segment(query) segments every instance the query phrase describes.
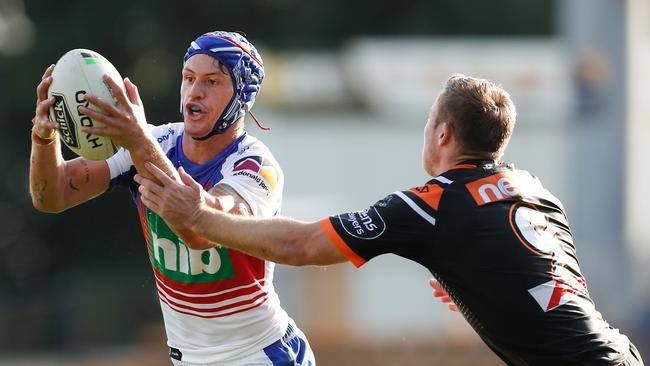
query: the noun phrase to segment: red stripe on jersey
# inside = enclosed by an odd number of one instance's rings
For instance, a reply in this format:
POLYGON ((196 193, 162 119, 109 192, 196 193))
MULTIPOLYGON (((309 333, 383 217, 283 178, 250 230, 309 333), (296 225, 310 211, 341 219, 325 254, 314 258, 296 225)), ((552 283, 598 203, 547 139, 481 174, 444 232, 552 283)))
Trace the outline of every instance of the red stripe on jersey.
POLYGON ((409 190, 416 195, 434 209, 438 210, 439 205, 442 194, 444 190, 442 187, 433 184, 429 184, 424 186, 413 188, 409 190))
POLYGON ((151 245, 149 233, 149 229, 148 222, 146 215, 146 209, 139 197, 136 201, 136 206, 138 213, 142 230, 145 238, 145 241, 150 261, 152 260, 151 245))
POLYGON ((479 206, 489 203, 507 199, 516 196, 520 196, 520 189, 517 185, 516 177, 512 174, 505 172, 495 174, 466 184, 467 188, 474 199, 479 206))
POLYGON ((181 308, 198 312, 202 313, 217 312, 230 309, 247 305, 255 303, 259 299, 263 297, 267 297, 268 293, 264 292, 257 295, 249 299, 243 300, 238 301, 230 304, 224 305, 215 304, 215 307, 197 307, 195 306, 182 304, 176 301, 177 299, 174 298, 165 293, 164 291, 158 290, 159 297, 165 298, 168 303, 181 308))
POLYGON ((551 310, 558 306, 562 297, 565 293, 570 292, 564 287, 562 283, 555 281, 555 286, 554 288, 546 310, 551 310))
POLYGON ((327 236, 330 240, 348 259, 351 262, 357 267, 359 267, 366 263, 366 260, 361 257, 354 252, 345 242, 339 235, 334 228, 329 218, 326 218, 320 221, 321 227, 324 231, 327 236))
POLYGON ((193 295, 196 294, 209 294, 223 291, 248 285, 257 281, 262 283, 265 279, 264 275, 258 276, 250 270, 249 264, 239 262, 235 264, 233 260, 233 269, 235 272, 235 277, 230 279, 204 283, 188 283, 177 281, 166 276, 156 267, 152 266, 155 277, 162 282, 168 287, 178 291, 193 295))
POLYGON ((240 309, 230 312, 217 315, 212 315, 208 316, 196 314, 186 311, 179 310, 174 308, 175 305, 171 305, 168 301, 163 298, 159 296, 160 301, 168 305, 170 309, 176 312, 191 316, 210 319, 215 318, 223 317, 232 315, 246 311, 251 310, 260 306, 264 304, 268 299, 268 297, 265 298, 257 304, 253 304, 252 306, 240 309))
POLYGON ((226 290, 226 292, 221 291, 214 293, 204 293, 209 296, 189 296, 186 294, 181 294, 174 291, 175 289, 169 287, 156 274, 156 279, 158 286, 162 288, 171 296, 178 300, 199 304, 212 303, 223 301, 237 297, 251 294, 261 290, 265 293, 269 293, 263 288, 264 282, 263 280, 258 283, 253 283, 242 288, 230 291, 226 290))
MULTIPOLYGON (((166 276, 155 267, 152 251, 152 246, 149 227, 146 212, 146 208, 138 198, 136 204, 150 260, 156 279, 164 284, 168 288, 191 295, 211 294, 218 293, 241 287, 246 287, 256 282, 260 282, 260 286, 251 286, 251 290, 258 289, 265 283, 266 269, 266 264, 264 260, 254 257, 233 249, 228 249, 228 253, 235 275, 233 278, 219 281, 204 283, 188 283, 177 281, 166 276)), ((216 299, 210 302, 216 302, 220 299, 235 297, 225 293, 211 297, 206 297, 216 299)), ((233 294, 245 292, 248 289, 239 289, 232 292, 233 294)), ((198 304, 202 300, 193 300, 198 304)), ((179 294, 178 297, 185 296, 179 294)), ((189 298, 198 299, 193 297, 187 297, 189 298)))

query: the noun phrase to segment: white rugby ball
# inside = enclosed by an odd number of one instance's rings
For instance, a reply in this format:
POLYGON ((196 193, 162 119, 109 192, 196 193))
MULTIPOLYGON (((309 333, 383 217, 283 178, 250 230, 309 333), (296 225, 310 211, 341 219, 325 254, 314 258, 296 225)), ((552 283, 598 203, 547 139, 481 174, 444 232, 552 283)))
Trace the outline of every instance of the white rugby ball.
POLYGON ((95 160, 103 160, 115 154, 120 147, 109 138, 85 133, 81 130, 81 126, 96 127, 103 127, 104 124, 85 115, 78 110, 78 106, 83 106, 96 110, 100 110, 85 100, 85 94, 92 94, 106 101, 116 104, 116 101, 111 90, 103 79, 103 74, 109 74, 118 84, 124 90, 123 80, 116 68, 105 58, 96 52, 85 49, 75 49, 68 52, 58 60, 52 73, 52 82, 48 91, 48 97, 54 96, 56 101, 50 110, 51 119, 59 124, 58 134, 62 142, 76 154, 85 158, 95 160))

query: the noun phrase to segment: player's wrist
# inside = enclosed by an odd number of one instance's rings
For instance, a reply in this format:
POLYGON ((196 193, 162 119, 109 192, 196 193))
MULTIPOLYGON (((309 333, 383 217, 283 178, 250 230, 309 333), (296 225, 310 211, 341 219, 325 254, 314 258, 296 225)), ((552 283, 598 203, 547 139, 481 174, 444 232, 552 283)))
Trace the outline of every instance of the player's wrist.
POLYGON ((131 155, 139 158, 144 161, 148 161, 155 151, 157 144, 153 136, 151 136, 145 133, 134 135, 131 139, 124 141, 118 141, 118 143, 131 153, 131 155))
POLYGON ((37 145, 49 145, 53 143, 56 139, 57 138, 56 131, 52 130, 48 136, 48 134, 40 134, 33 128, 31 132, 31 138, 33 143, 37 145), (43 138, 43 135, 47 136, 43 138))
POLYGON ((212 213, 210 212, 218 211, 206 205, 202 205, 193 211, 189 216, 188 225, 191 230, 197 234, 202 236, 206 234, 206 224, 210 225, 210 221, 208 217, 212 213))

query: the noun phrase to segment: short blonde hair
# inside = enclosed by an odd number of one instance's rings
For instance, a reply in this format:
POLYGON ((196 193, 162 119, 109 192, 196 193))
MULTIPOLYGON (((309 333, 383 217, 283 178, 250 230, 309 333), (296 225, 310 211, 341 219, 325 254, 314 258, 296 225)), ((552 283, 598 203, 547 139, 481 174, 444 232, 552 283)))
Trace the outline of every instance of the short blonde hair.
POLYGON ((435 126, 441 122, 449 122, 453 127, 455 136, 459 141, 463 153, 486 156, 495 159, 501 157, 510 138, 516 122, 516 109, 508 93, 503 89, 488 80, 470 77, 460 74, 454 74, 447 80, 437 102, 438 112, 435 126))

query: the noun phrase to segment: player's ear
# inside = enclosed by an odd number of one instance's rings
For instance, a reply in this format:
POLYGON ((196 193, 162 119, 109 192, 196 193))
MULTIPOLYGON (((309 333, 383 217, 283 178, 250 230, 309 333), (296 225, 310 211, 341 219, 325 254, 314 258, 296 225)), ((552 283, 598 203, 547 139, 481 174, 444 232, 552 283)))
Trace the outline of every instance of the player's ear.
POLYGON ((439 124, 439 128, 437 132, 437 134, 439 145, 445 145, 449 143, 453 137, 453 127, 451 123, 447 122, 440 122, 439 124))

